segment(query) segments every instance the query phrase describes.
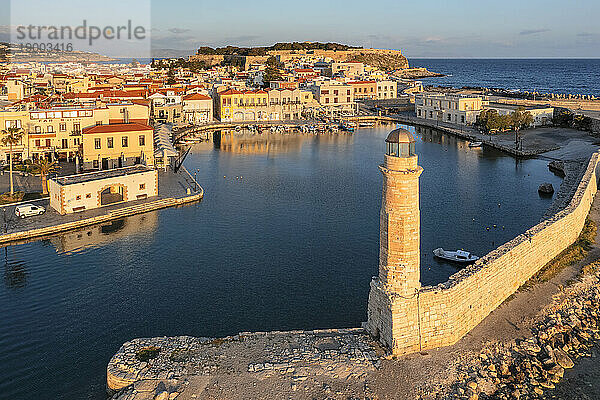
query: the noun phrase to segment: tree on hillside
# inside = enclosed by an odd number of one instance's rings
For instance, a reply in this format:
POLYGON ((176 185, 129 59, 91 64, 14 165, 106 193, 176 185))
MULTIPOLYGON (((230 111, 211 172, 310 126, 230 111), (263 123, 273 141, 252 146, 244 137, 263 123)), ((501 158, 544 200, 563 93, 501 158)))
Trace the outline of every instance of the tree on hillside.
POLYGON ((4 146, 9 146, 9 170, 10 190, 11 198, 14 194, 13 175, 13 146, 19 144, 21 140, 24 133, 21 128, 14 127, 10 127, 2 131, 2 137, 0 141, 4 146))
POLYGON ((170 67, 167 73, 167 79, 166 83, 169 85, 172 85, 176 83, 176 81, 174 73, 174 69, 171 67, 170 67))

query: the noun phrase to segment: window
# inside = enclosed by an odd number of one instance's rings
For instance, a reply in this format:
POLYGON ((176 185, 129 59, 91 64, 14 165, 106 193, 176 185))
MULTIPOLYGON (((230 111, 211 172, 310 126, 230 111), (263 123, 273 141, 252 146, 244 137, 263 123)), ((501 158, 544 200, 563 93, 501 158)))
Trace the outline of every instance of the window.
POLYGON ((98 138, 93 139, 95 140, 95 149, 101 149, 101 140, 102 139, 98 138))
POLYGON ((59 127, 59 131, 61 132, 65 132, 66 130, 66 123, 60 123, 59 127))
POLYGON ((49 133, 53 133, 54 131, 54 130, 53 126, 49 125, 51 126, 47 126, 47 132, 49 133))
POLYGON ((145 146, 145 135, 140 135, 139 138, 139 146, 145 146))
POLYGON ((45 143, 46 147, 51 147, 51 139, 46 139, 45 143))
POLYGON ((113 143, 113 139, 114 138, 111 137, 107 138, 107 148, 112 148, 114 147, 113 143))
POLYGON ((65 149, 68 147, 68 139, 62 139, 62 148, 65 149))
POLYGON ((461 117, 461 123, 465 123, 465 117, 463 114, 461 117))
POLYGON ((98 168, 99 166, 98 160, 93 160, 92 164, 93 166, 93 168, 98 168))
POLYGON ((451 121, 451 114, 448 114, 447 116, 447 120, 450 121, 451 121))
POLYGON ((417 114, 420 118, 421 114, 421 109, 418 109, 417 112, 417 114))
POLYGON ((73 126, 73 132, 76 133, 80 133, 81 129, 80 127, 80 123, 74 123, 73 126))
POLYGON ((122 137, 122 147, 128 147, 128 138, 129 137, 126 136, 122 137))
POLYGON ((36 139, 35 141, 35 145, 36 147, 40 147, 41 143, 40 139, 36 139))
POLYGON ((139 190, 144 190, 145 188, 145 183, 141 184, 139 184, 139 190))
POLYGON ((96 121, 95 124, 97 126, 103 125, 102 121, 96 121))
POLYGON ((76 200, 81 200, 81 195, 77 195, 76 198, 76 200))
POLYGON ((87 193, 86 196, 86 198, 89 198, 87 199, 91 198, 91 193, 87 193))
POLYGON ((35 126, 35 133, 41 133, 41 126, 35 126))

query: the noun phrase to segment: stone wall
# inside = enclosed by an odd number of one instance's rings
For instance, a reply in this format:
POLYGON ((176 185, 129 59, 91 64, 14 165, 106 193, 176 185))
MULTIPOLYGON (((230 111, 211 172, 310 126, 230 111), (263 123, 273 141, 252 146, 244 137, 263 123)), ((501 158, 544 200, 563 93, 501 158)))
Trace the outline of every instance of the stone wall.
POLYGON ((417 310, 417 324, 412 323, 415 318, 408 318, 410 323, 398 325, 394 323, 394 339, 392 349, 395 354, 401 354, 454 344, 477 325, 491 312, 550 261, 575 241, 581 232, 597 190, 597 170, 600 152, 596 152, 591 158, 574 195, 567 207, 551 218, 545 220, 485 256, 472 265, 451 276, 447 282, 433 287, 423 287, 411 298, 398 298, 393 301, 398 306, 417 310), (405 343, 397 338, 413 338, 409 342, 405 343), (401 327, 402 332, 395 332, 401 327))

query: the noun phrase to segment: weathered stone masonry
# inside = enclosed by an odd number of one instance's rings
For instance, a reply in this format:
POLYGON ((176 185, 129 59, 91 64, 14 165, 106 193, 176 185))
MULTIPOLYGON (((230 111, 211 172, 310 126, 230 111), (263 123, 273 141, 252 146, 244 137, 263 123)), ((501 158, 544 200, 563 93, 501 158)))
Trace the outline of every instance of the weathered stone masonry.
POLYGON ((553 217, 543 221, 485 256, 472 265, 451 276, 447 282, 433 287, 421 287, 419 281, 418 259, 419 255, 418 240, 413 237, 419 232, 412 219, 419 216, 418 212, 409 212, 407 208, 410 203, 418 210, 418 174, 409 190, 410 174, 402 164, 409 159, 416 165, 416 154, 408 158, 393 158, 401 162, 391 163, 389 155, 385 157, 383 198, 381 216, 380 275, 372 280, 369 302, 367 329, 397 355, 454 344, 480 322, 545 265, 576 240, 582 229, 597 190, 597 171, 600 152, 596 152, 591 158, 575 193, 568 206, 553 217), (403 240, 409 250, 396 243, 403 240), (391 242, 395 251, 388 252, 391 242))

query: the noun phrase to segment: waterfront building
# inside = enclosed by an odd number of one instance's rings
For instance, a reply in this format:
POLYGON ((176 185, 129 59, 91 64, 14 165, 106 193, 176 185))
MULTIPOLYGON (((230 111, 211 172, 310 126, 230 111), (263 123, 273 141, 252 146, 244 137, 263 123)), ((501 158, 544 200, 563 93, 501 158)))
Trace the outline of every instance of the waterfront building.
POLYGON ((206 95, 198 93, 194 93, 183 97, 183 104, 182 108, 183 116, 183 120, 185 123, 198 124, 203 124, 213 122, 213 102, 212 98, 206 95))
POLYGON ((158 196, 158 172, 154 169, 141 165, 135 166, 54 178, 48 180, 48 185, 51 207, 63 215, 128 201, 145 199, 149 197, 158 196))
POLYGON ((122 124, 100 125, 90 127, 83 130, 82 134, 83 168, 87 170, 99 169, 103 170, 141 164, 152 166, 154 162, 153 135, 153 128, 149 125, 137 123, 126 123, 122 124))
POLYGON ((315 99, 324 110, 328 113, 351 114, 355 114, 354 89, 351 85, 336 81, 316 81, 311 88, 314 94, 315 99))
POLYGON ((268 106, 268 92, 260 89, 256 90, 242 90, 230 89, 220 93, 216 103, 217 111, 220 121, 224 122, 261 121, 269 121, 268 106))
POLYGON ((482 96, 459 94, 420 93, 415 95, 415 111, 418 118, 464 125, 475 123, 481 111, 483 110, 484 100, 482 96))

